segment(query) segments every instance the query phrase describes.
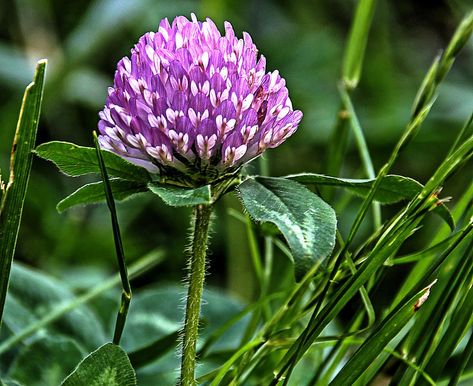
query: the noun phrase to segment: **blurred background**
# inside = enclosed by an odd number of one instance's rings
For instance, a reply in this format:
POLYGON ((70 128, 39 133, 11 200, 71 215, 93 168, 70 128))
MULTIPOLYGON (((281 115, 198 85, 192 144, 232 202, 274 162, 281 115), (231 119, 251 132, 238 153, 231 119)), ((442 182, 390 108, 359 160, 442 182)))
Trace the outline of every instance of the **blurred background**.
MULTIPOLYGON (((231 21, 238 35, 248 30, 259 50, 267 57, 268 70, 278 69, 287 82, 294 107, 304 111, 304 117, 297 133, 278 149, 267 153, 270 175, 277 176, 304 171, 326 173, 327 152, 340 103, 337 88, 345 43, 356 4, 354 0, 293 1, 209 0, 196 1, 118 0, 1 0, 0 7, 0 165, 4 178, 8 175, 9 154, 23 91, 32 77, 35 61, 45 57, 49 60, 43 107, 37 143, 53 140, 62 140, 92 146, 92 135, 118 60, 127 54, 141 35, 156 28, 161 18, 195 13, 199 19, 210 17, 222 28, 224 20, 231 21)), ((378 169, 387 159, 406 124, 417 89, 432 60, 447 43, 459 21, 472 5, 468 0, 421 0, 415 1, 379 1, 374 18, 361 81, 353 98, 375 165, 378 169)), ((109 216, 105 206, 76 208, 59 215, 55 208, 58 201, 94 177, 75 179, 62 176, 51 163, 35 159, 15 258, 59 277, 89 276, 91 281, 115 271, 115 258, 109 216)), ((412 177, 424 183, 447 152, 455 136, 471 113, 473 106, 473 46, 470 41, 441 88, 438 101, 418 136, 400 157, 392 172, 412 177)), ((166 207, 155 197, 147 194, 120 204, 118 208, 127 258, 133 261, 157 248, 165 251, 165 260, 155 269, 133 284, 141 287, 155 281, 181 281, 185 267, 185 249, 190 211, 166 207)), ((235 197, 227 197, 218 205, 212 241, 208 282, 227 289, 248 301, 254 293, 253 276, 246 245, 245 225, 229 214, 229 208, 241 210, 235 197)), ((365 178, 354 143, 350 143, 346 160, 340 173, 344 177, 365 178)), ((442 196, 455 196, 473 176, 472 170, 465 170, 448 181, 442 196)), ((349 228, 359 202, 355 200, 343 208, 335 201, 341 232, 349 228)), ((404 252, 413 251, 423 245, 422 235, 439 221, 433 218, 413 241, 404 246, 404 252)), ((286 258, 279 256, 274 269, 285 270, 290 266, 286 258)), ((259 171, 257 162, 249 167, 249 173, 259 171)), ((396 208, 383 208, 383 214, 388 215, 396 208)))

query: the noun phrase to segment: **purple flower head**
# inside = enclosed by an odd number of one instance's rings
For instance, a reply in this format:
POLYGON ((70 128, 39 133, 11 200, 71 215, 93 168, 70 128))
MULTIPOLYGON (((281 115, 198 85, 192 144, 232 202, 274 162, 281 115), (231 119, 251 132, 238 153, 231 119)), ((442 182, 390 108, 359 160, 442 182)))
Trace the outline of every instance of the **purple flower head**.
POLYGON ((225 22, 225 33, 223 37, 211 19, 200 23, 192 13, 191 21, 182 16, 176 17, 171 26, 166 18, 161 21, 157 32, 149 32, 142 36, 131 52, 131 58, 124 57, 118 64, 113 87, 109 88, 105 107, 99 114, 100 145, 153 173, 159 173, 164 176, 181 175, 194 183, 198 181, 210 182, 221 176, 237 171, 241 166, 258 156, 266 149, 278 146, 294 133, 302 117, 301 111, 293 110, 284 79, 276 71, 266 73, 266 61, 264 56, 259 56, 249 34, 243 32, 243 39, 236 38, 231 23, 225 22))

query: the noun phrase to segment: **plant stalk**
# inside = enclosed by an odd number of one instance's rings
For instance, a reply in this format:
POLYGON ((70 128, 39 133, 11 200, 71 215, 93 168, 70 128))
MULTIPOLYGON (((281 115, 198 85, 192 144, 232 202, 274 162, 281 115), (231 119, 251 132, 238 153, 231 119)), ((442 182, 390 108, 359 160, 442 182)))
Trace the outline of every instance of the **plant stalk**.
POLYGON ((194 386, 197 384, 195 378, 196 356, 196 345, 198 336, 200 309, 204 283, 206 266, 206 254, 212 207, 211 205, 197 205, 194 209, 193 231, 192 236, 191 253, 189 266, 188 289, 182 345, 180 386, 194 386))
POLYGON ((117 315, 113 339, 114 344, 119 345, 124 328, 132 295, 128 274, 126 262, 117 215, 114 198, 104 160, 100 148, 95 130, 93 134, 96 151, 98 161, 101 172, 107 204, 110 212, 117 259, 122 286, 121 304, 117 315))

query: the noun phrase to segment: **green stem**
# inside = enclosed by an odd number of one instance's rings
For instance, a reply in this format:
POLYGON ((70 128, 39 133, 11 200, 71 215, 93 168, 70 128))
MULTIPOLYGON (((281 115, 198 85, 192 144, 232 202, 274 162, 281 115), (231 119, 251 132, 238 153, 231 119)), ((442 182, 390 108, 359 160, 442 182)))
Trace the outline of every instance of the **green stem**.
POLYGON ((180 386, 192 386, 196 385, 195 377, 196 357, 196 346, 198 335, 200 309, 204 282, 206 265, 206 253, 212 206, 208 205, 197 205, 194 209, 194 220, 188 281, 189 279, 186 309, 185 313, 184 332, 182 346, 180 386))
POLYGON ((122 291, 121 302, 116 321, 113 339, 114 344, 119 345, 125 324, 132 295, 131 288, 128 276, 126 261, 122 242, 114 198, 105 164, 98 141, 97 134, 94 130, 93 134, 97 157, 103 182, 106 200, 111 216, 112 227, 120 276, 122 283, 122 291))

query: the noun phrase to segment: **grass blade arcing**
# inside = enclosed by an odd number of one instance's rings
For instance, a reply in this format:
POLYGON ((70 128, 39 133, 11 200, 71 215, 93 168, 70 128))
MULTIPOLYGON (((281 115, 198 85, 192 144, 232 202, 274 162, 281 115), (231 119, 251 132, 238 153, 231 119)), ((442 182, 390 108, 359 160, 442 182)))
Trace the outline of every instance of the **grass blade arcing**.
POLYGON ((33 156, 32 150, 34 149, 41 107, 46 66, 47 60, 40 60, 37 65, 33 81, 27 86, 24 95, 11 153, 9 179, 2 197, 0 217, 0 323, 2 318, 11 267, 16 245, 29 178, 33 156))

